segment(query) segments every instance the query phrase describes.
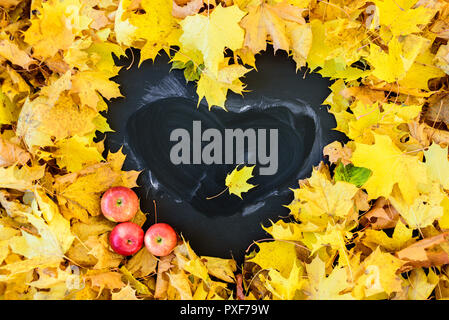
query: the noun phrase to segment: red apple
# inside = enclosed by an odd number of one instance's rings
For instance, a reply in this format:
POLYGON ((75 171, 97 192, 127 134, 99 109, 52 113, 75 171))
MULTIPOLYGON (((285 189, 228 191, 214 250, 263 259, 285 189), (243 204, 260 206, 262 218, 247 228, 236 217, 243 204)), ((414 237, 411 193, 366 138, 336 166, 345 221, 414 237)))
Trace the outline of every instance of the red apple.
POLYGON ((143 242, 144 236, 144 232, 141 227, 136 224, 132 222, 126 222, 118 224, 114 227, 110 234, 109 238, 109 242, 112 249, 117 253, 126 256, 132 255, 141 249, 143 242))
POLYGON ((134 216, 138 210, 139 206, 139 200, 137 196, 134 191, 129 188, 120 186, 118 187, 113 187, 107 190, 103 195, 101 201, 101 210, 104 216, 109 220, 116 222, 123 222, 131 220, 134 216))
POLYGON ((146 231, 144 239, 145 245, 149 252, 156 256, 165 256, 169 254, 176 247, 177 243, 177 235, 173 228, 169 225, 165 223, 158 223, 153 225, 146 231))

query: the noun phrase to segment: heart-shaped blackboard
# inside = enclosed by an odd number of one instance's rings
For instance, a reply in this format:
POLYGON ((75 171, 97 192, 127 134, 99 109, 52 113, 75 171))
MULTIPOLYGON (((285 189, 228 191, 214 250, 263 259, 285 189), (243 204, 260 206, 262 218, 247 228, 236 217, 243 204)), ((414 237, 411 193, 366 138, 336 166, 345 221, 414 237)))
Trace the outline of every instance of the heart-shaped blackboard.
MULTIPOLYGON (((214 107, 210 112, 205 104, 198 105, 194 85, 185 82, 182 72, 171 71, 167 56, 158 57, 155 63, 145 62, 138 68, 123 69, 117 79, 126 98, 116 99, 110 104, 108 119, 115 132, 107 135, 106 147, 114 152, 123 145, 127 158, 124 169, 143 170, 138 182, 141 187, 137 190, 143 211, 153 212, 153 199, 158 204, 158 222, 167 222, 184 235, 199 254, 226 257, 232 256, 241 261, 245 250, 253 241, 267 236, 261 227, 261 223, 267 225, 269 219, 275 220, 288 214, 288 210, 283 206, 292 200, 290 188, 297 187, 297 180, 309 176, 313 165, 317 165, 322 158, 322 149, 328 142, 344 138, 333 130, 335 121, 322 103, 329 93, 329 81, 316 74, 295 73, 295 64, 287 57, 269 52, 257 58, 258 72, 254 71, 248 74, 245 81, 251 91, 243 96, 228 94, 227 111, 214 107), (170 138, 175 129, 185 129, 194 140, 194 127, 199 125, 202 132, 213 127, 223 134, 226 129, 277 130, 277 171, 273 174, 257 174, 265 164, 257 160, 254 177, 249 182, 258 186, 243 195, 243 199, 226 192, 215 198, 207 199, 223 190, 226 175, 236 167, 237 163, 205 163, 194 149, 190 148, 190 159, 197 157, 198 162, 174 163, 170 153, 177 142, 170 138)), ((200 140, 200 151, 209 142, 200 140)), ((246 144, 244 152, 247 160, 249 150, 246 144)), ((149 223, 154 222, 154 216, 149 216, 149 223)), ((119 63, 126 64, 130 61, 123 59, 119 63)))

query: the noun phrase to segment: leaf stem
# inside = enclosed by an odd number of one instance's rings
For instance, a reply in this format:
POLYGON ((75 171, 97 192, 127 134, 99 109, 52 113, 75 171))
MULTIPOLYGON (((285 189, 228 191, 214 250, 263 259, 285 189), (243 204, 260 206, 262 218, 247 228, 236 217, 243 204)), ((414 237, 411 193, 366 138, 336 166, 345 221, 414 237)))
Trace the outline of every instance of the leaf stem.
POLYGON ((207 199, 205 200, 210 200, 215 198, 221 195, 230 188, 228 187, 227 187, 219 193, 213 196, 205 198, 207 199))

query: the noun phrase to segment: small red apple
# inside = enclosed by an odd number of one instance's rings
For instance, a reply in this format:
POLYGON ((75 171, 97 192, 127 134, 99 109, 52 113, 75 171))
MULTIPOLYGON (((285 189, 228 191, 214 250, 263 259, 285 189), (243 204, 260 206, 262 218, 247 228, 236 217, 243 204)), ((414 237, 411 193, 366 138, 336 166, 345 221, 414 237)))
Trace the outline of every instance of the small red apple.
POLYGON ((109 242, 112 249, 117 253, 126 256, 132 255, 141 249, 143 242, 144 236, 144 232, 140 226, 132 222, 125 222, 119 224, 114 227, 110 234, 109 238, 109 242))
POLYGON ((113 187, 107 190, 103 195, 101 199, 101 210, 104 216, 109 220, 116 222, 123 222, 131 220, 134 216, 138 210, 139 204, 139 200, 137 196, 134 191, 126 187, 121 186, 117 187, 113 187))
POLYGON ((177 235, 173 228, 169 225, 165 223, 158 223, 153 225, 146 231, 144 239, 145 245, 149 252, 156 256, 166 256, 176 247, 177 243, 177 235))

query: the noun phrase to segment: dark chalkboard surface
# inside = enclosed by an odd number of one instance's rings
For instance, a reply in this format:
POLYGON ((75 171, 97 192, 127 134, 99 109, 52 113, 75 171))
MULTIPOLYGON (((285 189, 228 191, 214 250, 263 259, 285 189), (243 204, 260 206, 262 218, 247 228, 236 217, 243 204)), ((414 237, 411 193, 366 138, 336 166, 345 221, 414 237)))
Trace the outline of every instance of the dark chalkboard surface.
MULTIPOLYGON (((168 222, 189 241, 198 254, 227 258, 232 256, 241 262, 248 245, 254 240, 268 237, 260 225, 269 225, 269 219, 274 221, 289 214, 284 206, 292 200, 291 188, 297 188, 297 180, 309 176, 313 165, 317 165, 322 158, 322 148, 331 141, 344 139, 342 135, 332 130, 335 126, 335 120, 321 104, 329 93, 329 81, 316 74, 295 73, 295 63, 284 54, 275 55, 270 51, 257 57, 257 70, 247 74, 245 81, 250 91, 242 96, 228 93, 227 112, 216 107, 209 111, 204 101, 197 109, 197 98, 194 84, 186 83, 181 70, 170 71, 169 58, 164 55, 157 58, 156 63, 143 62, 139 69, 136 64, 128 69, 124 67, 117 78, 125 97, 111 102, 108 114, 109 123, 114 131, 106 136, 106 148, 114 152, 122 146, 127 158, 124 169, 144 170, 138 180, 140 187, 136 191, 140 197, 142 210, 151 213, 147 223, 154 223, 153 199, 158 204, 158 222, 168 222), (278 129, 279 152, 278 171, 272 175, 257 175, 249 181, 258 186, 242 196, 243 200, 226 192, 222 195, 210 200, 205 199, 225 189, 224 182, 226 175, 234 169, 237 164, 173 164, 170 160, 170 150, 176 142, 170 141, 170 133, 177 128, 183 128, 192 133, 192 121, 201 121, 202 129, 213 128, 221 131, 237 128, 278 129)), ((123 58, 117 63, 127 66, 131 61, 123 58)), ((137 62, 139 53, 135 51, 134 55, 137 62)))

